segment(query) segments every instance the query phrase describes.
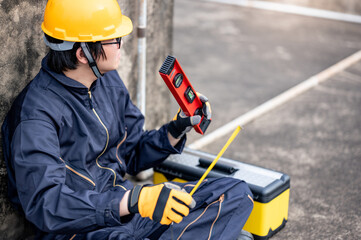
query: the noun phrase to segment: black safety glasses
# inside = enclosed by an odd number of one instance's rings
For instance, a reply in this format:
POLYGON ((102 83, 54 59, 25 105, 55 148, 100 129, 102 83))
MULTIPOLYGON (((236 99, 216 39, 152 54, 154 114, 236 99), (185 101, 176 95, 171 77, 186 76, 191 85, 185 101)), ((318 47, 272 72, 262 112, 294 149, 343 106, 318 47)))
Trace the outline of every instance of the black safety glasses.
POLYGON ((121 37, 119 38, 114 39, 117 41, 115 42, 105 43, 101 43, 101 45, 106 45, 117 44, 118 46, 118 50, 121 46, 122 38, 121 37))

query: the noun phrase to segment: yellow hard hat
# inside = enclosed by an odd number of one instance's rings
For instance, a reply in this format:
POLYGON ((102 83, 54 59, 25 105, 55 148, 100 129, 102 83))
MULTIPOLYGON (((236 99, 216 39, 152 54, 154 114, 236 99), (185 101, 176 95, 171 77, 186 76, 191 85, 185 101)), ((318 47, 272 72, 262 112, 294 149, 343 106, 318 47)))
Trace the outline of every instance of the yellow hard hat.
POLYGON ((44 20, 41 27, 45 34, 57 39, 72 42, 91 42, 100 41, 122 37, 131 33, 133 29, 132 21, 126 16, 122 15, 121 10, 116 0, 49 0, 46 6, 44 16, 44 20))

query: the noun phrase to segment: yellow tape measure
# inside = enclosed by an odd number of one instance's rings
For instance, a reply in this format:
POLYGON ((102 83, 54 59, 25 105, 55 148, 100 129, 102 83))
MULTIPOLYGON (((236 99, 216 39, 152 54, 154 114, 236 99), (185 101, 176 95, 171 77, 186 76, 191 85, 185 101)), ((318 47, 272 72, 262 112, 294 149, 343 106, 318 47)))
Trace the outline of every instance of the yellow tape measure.
POLYGON ((212 169, 215 165, 220 157, 221 157, 228 147, 233 141, 242 128, 239 125, 232 134, 231 136, 218 154, 206 171, 194 187, 190 193, 192 196, 197 189, 201 183, 206 177, 208 174, 212 169))

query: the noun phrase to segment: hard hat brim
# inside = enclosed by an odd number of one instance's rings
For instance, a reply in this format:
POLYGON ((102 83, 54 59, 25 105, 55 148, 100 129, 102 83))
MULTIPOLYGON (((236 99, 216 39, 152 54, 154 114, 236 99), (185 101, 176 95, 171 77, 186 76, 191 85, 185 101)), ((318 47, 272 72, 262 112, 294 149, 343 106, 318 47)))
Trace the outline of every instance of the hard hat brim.
POLYGON ((88 35, 84 36, 68 36, 61 34, 57 34, 52 31, 48 30, 45 25, 43 21, 41 27, 44 33, 56 39, 73 42, 91 42, 102 41, 117 38, 119 37, 123 37, 130 34, 133 30, 133 25, 131 20, 129 17, 122 15, 122 23, 115 29, 114 33, 111 34, 106 36, 101 35, 97 36, 88 35))

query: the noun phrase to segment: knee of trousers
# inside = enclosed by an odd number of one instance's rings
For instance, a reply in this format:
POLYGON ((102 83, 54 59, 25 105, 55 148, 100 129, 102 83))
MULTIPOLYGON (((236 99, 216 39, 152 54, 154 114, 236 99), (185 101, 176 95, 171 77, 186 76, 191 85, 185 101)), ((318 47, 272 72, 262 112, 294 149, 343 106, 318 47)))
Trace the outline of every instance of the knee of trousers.
POLYGON ((247 212, 251 212, 253 208, 254 203, 253 200, 253 195, 247 183, 243 181, 236 179, 235 178, 232 182, 233 186, 226 191, 225 193, 225 197, 224 201, 228 203, 224 205, 230 205, 230 207, 237 208, 241 208, 247 215, 247 212))
POLYGON ((217 188, 224 189, 226 194, 227 193, 230 195, 243 196, 243 194, 249 195, 253 200, 253 195, 248 185, 245 181, 239 179, 228 177, 223 177, 225 178, 211 179, 209 184, 216 185, 217 188))

